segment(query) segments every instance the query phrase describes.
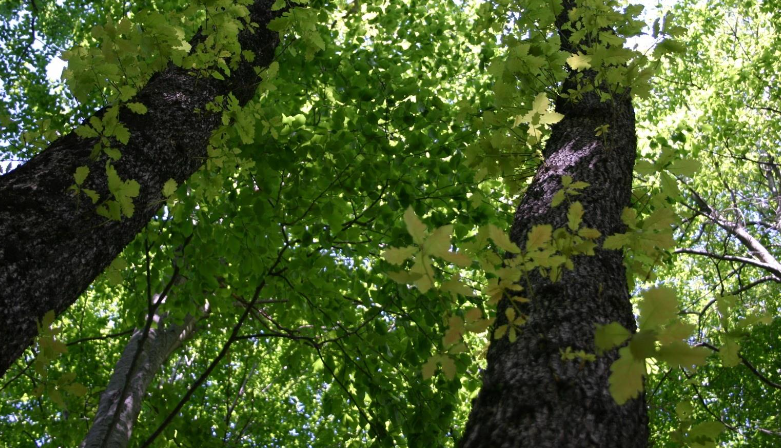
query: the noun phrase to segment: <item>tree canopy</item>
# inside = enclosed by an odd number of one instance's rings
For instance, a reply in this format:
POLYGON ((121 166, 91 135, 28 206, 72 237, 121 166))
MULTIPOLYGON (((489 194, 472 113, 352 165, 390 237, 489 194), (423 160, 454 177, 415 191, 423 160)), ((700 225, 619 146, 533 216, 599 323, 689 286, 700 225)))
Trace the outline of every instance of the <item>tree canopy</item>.
MULTIPOLYGON (((487 348, 527 344, 529 310, 547 294, 531 286, 539 281, 578 287, 594 264, 622 257, 626 272, 595 295, 635 316, 635 322, 582 315, 583 327, 594 333, 583 346, 551 347, 572 374, 602 369, 604 396, 642 422, 648 414, 648 445, 776 447, 781 439, 779 329, 781 198, 779 62, 781 22, 776 1, 684 0, 646 9, 614 0, 540 1, 223 0, 35 1, 0 4, 0 136, 2 165, 16 168, 0 177, 0 278, 11 283, 26 274, 17 260, 39 261, 36 273, 61 272, 45 288, 0 290, 4 339, 18 332, 24 355, 2 353, 10 366, 0 382, 0 439, 9 446, 458 446, 491 359, 487 348), (571 118, 588 123, 604 160, 618 159, 618 141, 638 139, 630 200, 614 227, 597 231, 598 206, 623 194, 598 185, 600 176, 572 177, 546 147, 571 118), (22 188, 50 193, 61 215, 26 229, 22 188), (57 243, 65 233, 85 238, 73 244, 99 256, 73 287, 59 282, 85 270, 86 258, 70 259, 57 243), (515 206, 543 199, 561 222, 534 221, 515 206), (30 175, 56 150, 71 162, 51 165, 51 176, 30 175), (23 304, 32 333, 26 337, 9 304, 23 304), (56 55, 68 63, 59 80, 47 77, 47 67, 56 55), (633 106, 637 117, 630 122, 610 115, 633 106), (82 227, 59 234, 66 216, 82 227), (19 244, 22 234, 36 235, 29 248, 19 244)), ((544 299, 564 316, 580 308, 544 299)), ((561 379, 553 368, 544 372, 551 384, 561 379)))

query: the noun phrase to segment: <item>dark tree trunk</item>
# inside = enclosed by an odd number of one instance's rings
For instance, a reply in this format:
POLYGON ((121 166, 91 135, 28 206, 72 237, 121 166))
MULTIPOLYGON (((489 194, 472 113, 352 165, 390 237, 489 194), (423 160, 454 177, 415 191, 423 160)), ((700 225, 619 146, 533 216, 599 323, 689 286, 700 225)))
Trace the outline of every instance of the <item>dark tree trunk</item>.
MULTIPOLYGON (((644 395, 619 407, 607 390, 611 364, 617 357, 616 349, 590 362, 562 360, 560 350, 595 352, 594 335, 596 325, 616 321, 630 329, 636 328, 620 251, 596 249, 596 256, 575 256, 573 271, 565 270, 561 279, 554 283, 535 272, 531 273, 531 290, 523 293, 532 299, 525 310, 529 318, 516 342, 510 343, 507 337, 492 342, 487 355, 488 362, 481 391, 475 400, 461 444, 462 448, 487 447, 581 448, 592 447, 646 447, 648 432, 644 395)), ((566 117, 554 126, 544 152, 545 158, 516 211, 510 238, 521 248, 525 247, 528 233, 534 225, 551 224, 554 229, 567 226, 567 203, 552 208, 553 194, 562 187, 561 178, 565 175, 590 184, 576 199, 584 205, 583 225, 597 229, 605 236, 624 231, 620 218, 623 208, 629 205, 636 146, 634 109, 627 95, 602 104, 593 92, 576 104, 560 98, 556 109, 566 117), (595 136, 595 128, 609 124, 607 136, 595 136)), ((506 323, 504 312, 508 305, 505 298, 499 305, 497 326, 506 323)))
MULTIPOLYGON (((608 390, 609 365, 618 357, 615 350, 593 362, 564 361, 559 351, 568 348, 594 353, 594 325, 616 321, 630 329, 635 328, 621 251, 596 249, 596 256, 577 256, 574 261, 574 270, 565 272, 556 284, 534 272, 531 276, 532 292, 523 294, 534 298, 528 305, 528 320, 516 342, 510 343, 506 337, 491 343, 482 389, 473 405, 461 447, 533 447, 537 448, 644 447, 647 442, 647 420, 644 398, 632 400, 622 406, 616 405, 608 390)), ((561 177, 565 175, 590 184, 577 199, 584 205, 583 225, 597 229, 605 236, 623 231, 620 215, 624 207, 629 205, 636 146, 634 112, 628 98, 612 103, 579 104, 557 108, 567 116, 554 129, 545 149, 545 162, 539 169, 516 212, 510 238, 521 247, 525 247, 527 234, 534 225, 551 224, 556 228, 567 226, 567 204, 551 207, 552 195, 561 188, 561 177), (606 123, 610 125, 606 144, 595 133, 595 128, 606 123)), ((506 306, 506 301, 499 305, 497 325, 501 325, 506 306)))
POLYGON ((254 51, 256 58, 252 64, 245 61, 224 80, 194 76, 188 71, 170 64, 167 69, 153 76, 133 101, 141 102, 149 109, 145 115, 135 114, 123 107, 119 119, 130 131, 130 142, 121 149, 123 158, 113 164, 121 178, 136 180, 140 185, 140 195, 134 199, 135 215, 120 221, 108 221, 98 215, 84 196, 79 203, 67 188, 74 183, 73 175, 77 167, 86 165, 91 169, 86 186, 97 191, 103 199, 109 197, 103 160, 93 161, 88 157, 96 140, 79 138, 74 132, 64 136, 25 164, 0 179, 0 377, 38 334, 36 324, 47 311, 64 312, 155 214, 164 201, 162 191, 164 183, 172 178, 181 184, 205 162, 209 138, 220 123, 220 114, 207 112, 205 106, 217 96, 233 93, 243 107, 253 96, 259 80, 254 67, 266 67, 271 63, 278 41, 277 33, 266 29, 267 23, 283 11, 271 12, 272 0, 258 0, 250 8, 252 21, 260 25, 253 34, 243 30, 239 38, 243 50, 254 51))

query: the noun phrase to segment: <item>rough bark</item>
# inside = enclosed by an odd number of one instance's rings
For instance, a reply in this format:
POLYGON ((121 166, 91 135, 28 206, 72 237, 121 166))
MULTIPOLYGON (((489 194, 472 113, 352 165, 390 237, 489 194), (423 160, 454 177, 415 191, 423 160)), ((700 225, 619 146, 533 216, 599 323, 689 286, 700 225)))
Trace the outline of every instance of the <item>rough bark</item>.
POLYGON ((94 161, 89 158, 95 139, 82 139, 73 132, 55 141, 45 150, 20 167, 0 179, 0 377, 32 341, 37 332, 36 324, 47 311, 64 312, 148 222, 164 202, 162 191, 164 183, 173 177, 180 184, 196 171, 206 160, 208 140, 220 123, 220 114, 207 112, 205 106, 217 96, 233 93, 243 106, 253 97, 259 79, 254 67, 267 67, 272 60, 278 41, 278 34, 266 29, 267 23, 283 11, 271 12, 272 0, 257 0, 250 8, 252 21, 260 25, 254 34, 243 30, 239 37, 242 49, 254 52, 256 57, 252 64, 245 61, 224 80, 200 77, 172 64, 165 70, 155 75, 133 100, 147 105, 148 113, 139 116, 122 107, 119 120, 130 130, 130 142, 122 148, 122 158, 114 164, 121 179, 133 179, 140 183, 140 195, 134 200, 135 214, 118 222, 99 217, 84 197, 80 202, 68 191, 77 167, 86 165, 91 169, 86 186, 97 191, 103 199, 109 197, 103 160, 94 161))
POLYGON ((130 339, 117 363, 108 385, 101 397, 95 419, 80 448, 100 448, 104 447, 123 448, 128 445, 145 394, 152 380, 162 365, 181 344, 192 335, 196 320, 189 315, 182 325, 170 324, 166 326, 159 322, 160 329, 150 329, 142 348, 143 330, 136 330, 130 339), (122 407, 117 411, 123 393, 122 407))
MULTIPOLYGON (((609 367, 618 356, 615 350, 590 362, 561 360, 561 350, 595 352, 594 335, 596 325, 615 321, 630 329, 636 328, 620 251, 597 249, 595 256, 574 257, 574 271, 565 270, 560 280, 554 283, 535 272, 530 275, 531 291, 525 291, 524 296, 533 298, 524 310, 529 318, 516 342, 510 343, 507 337, 492 342, 488 352, 482 388, 475 400, 460 447, 464 448, 485 447, 583 448, 590 447, 646 447, 648 434, 644 395, 621 406, 615 403, 608 390, 609 367)), ((588 93, 577 104, 559 98, 556 109, 566 117, 554 127, 544 150, 545 161, 538 170, 516 211, 510 238, 520 247, 525 247, 528 233, 534 225, 551 224, 554 229, 567 226, 567 204, 551 207, 553 195, 562 187, 561 178, 565 175, 590 184, 577 199, 584 207, 583 225, 597 229, 605 236, 625 231, 620 218, 623 208, 630 204, 632 175, 636 152, 635 116, 631 101, 627 95, 602 103, 594 93, 588 93), (595 136, 595 128, 609 124, 607 136, 595 136)), ((506 298, 499 304, 497 326, 507 323, 504 311, 508 305, 506 298)), ((566 12, 575 3, 564 1, 565 11, 559 18, 559 30, 566 19, 566 12)), ((564 88, 573 87, 572 77, 564 88)))
MULTIPOLYGON (((597 249, 596 256, 576 256, 573 271, 565 271, 560 281, 554 283, 536 273, 531 274, 532 300, 527 309, 528 321, 515 343, 510 343, 506 337, 491 343, 482 388, 473 406, 461 447, 552 447, 644 447, 647 443, 647 421, 644 398, 633 400, 622 406, 616 405, 608 390, 609 365, 618 357, 615 351, 584 364, 561 359, 560 351, 568 347, 593 353, 595 325, 616 321, 630 329, 635 328, 621 252, 597 249)), ((620 216, 624 207, 629 205, 636 146, 634 112, 628 98, 610 103, 586 102, 573 105, 559 104, 557 108, 567 117, 554 127, 545 151, 545 160, 516 211, 510 239, 524 248, 527 234, 534 225, 552 224, 554 228, 567 227, 567 204, 553 208, 551 204, 553 194, 561 188, 561 176, 567 175, 591 185, 577 198, 584 206, 583 224, 608 235, 624 231, 620 216), (607 141, 595 136, 595 127, 610 123, 607 141)), ((497 326, 505 323, 505 302, 499 305, 497 326)))

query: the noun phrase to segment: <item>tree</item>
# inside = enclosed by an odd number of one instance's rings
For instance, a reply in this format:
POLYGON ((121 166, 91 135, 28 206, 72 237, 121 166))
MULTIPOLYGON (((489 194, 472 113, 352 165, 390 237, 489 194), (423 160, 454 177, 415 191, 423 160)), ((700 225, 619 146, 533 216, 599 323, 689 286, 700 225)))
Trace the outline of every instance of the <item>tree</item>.
MULTIPOLYGON (((122 64, 136 57, 124 52, 129 47, 138 52, 148 47, 127 19, 115 28, 110 25, 104 36, 112 39, 121 31, 127 39, 120 39, 101 67, 121 98, 132 102, 120 110, 118 105, 98 111, 90 122, 62 137, 18 169, 2 177, 0 212, 2 218, 0 260, 5 267, 0 275, 2 332, 0 336, 5 343, 0 356, 0 374, 4 372, 31 342, 37 333, 36 324, 49 310, 59 314, 72 304, 76 299, 151 219, 163 203, 165 182, 181 183, 203 164, 211 136, 221 123, 216 111, 207 112, 207 104, 230 94, 240 108, 252 98, 259 78, 256 68, 265 68, 271 63, 278 40, 276 34, 266 29, 266 24, 275 17, 270 2, 254 2, 240 17, 258 25, 257 30, 246 27, 234 38, 251 57, 234 54, 226 78, 196 76, 199 70, 181 64, 194 61, 183 58, 181 46, 186 44, 175 34, 164 34, 154 28, 153 16, 144 24, 164 40, 161 57, 170 54, 179 64, 172 63, 146 81, 147 73, 120 82, 122 64), (87 193, 94 203, 100 201, 97 209, 72 198, 73 190, 78 194, 87 193), (103 152, 113 164, 95 157, 103 152), (104 165, 106 176, 98 175, 104 165), (122 143, 122 152, 115 147, 122 143)), ((192 42, 196 48, 212 35, 207 27, 192 42)), ((228 46, 227 38, 216 47, 228 46)))
MULTIPOLYGON (((644 396, 619 405, 607 389, 610 366, 619 356, 614 352, 591 362, 576 363, 561 355, 566 349, 593 353, 597 349, 594 339, 595 325, 617 322, 634 332, 636 330, 621 252, 591 246, 581 252, 569 233, 557 231, 553 247, 572 258, 564 272, 548 275, 542 270, 525 268, 524 298, 528 303, 515 304, 517 296, 504 297, 498 304, 497 319, 480 393, 474 402, 461 447, 497 446, 580 447, 591 446, 642 447, 647 443, 647 421, 644 396), (514 333, 516 315, 522 316, 523 326, 518 335, 510 338, 497 337, 496 329, 509 326, 514 333)), ((623 232, 626 226, 620 218, 624 209, 630 205, 633 167, 636 155, 635 117, 628 86, 612 92, 605 77, 586 71, 585 77, 576 63, 570 62, 572 68, 562 90, 572 92, 569 98, 560 97, 555 110, 565 117, 554 126, 543 153, 544 160, 525 192, 514 218, 511 239, 517 246, 527 249, 514 259, 530 257, 541 232, 549 240, 551 229, 568 229, 576 233, 582 227, 606 236, 623 232), (573 185, 573 181, 581 184, 579 201, 553 199, 573 185)), ((575 22, 586 25, 591 18, 587 12, 578 18, 575 2, 564 2, 554 21, 564 50, 572 54, 594 54, 597 46, 590 38, 580 45, 572 34, 575 22)))
MULTIPOLYGON (((279 17, 269 23, 281 42, 253 97, 240 110, 229 96, 207 106, 220 122, 201 166, 189 180, 162 178, 155 193, 162 208, 72 306, 38 316, 37 341, 9 370, 0 389, 0 439, 12 446, 217 446, 446 446, 475 444, 559 446, 558 440, 620 446, 659 445, 714 446, 717 442, 772 447, 777 429, 771 404, 778 382, 771 371, 778 358, 761 350, 777 337, 772 263, 776 215, 762 191, 775 192, 775 157, 747 136, 775 133, 774 124, 761 117, 777 108, 774 95, 763 93, 774 64, 776 23, 769 3, 682 4, 647 31, 659 40, 653 52, 621 50, 625 38, 641 32, 638 10, 590 0, 559 5, 533 2, 382 2, 294 4, 278 1, 279 17), (743 63, 724 69, 735 41, 747 46, 743 63), (524 194, 509 238, 503 231, 511 221, 513 196, 524 194), (720 155, 721 171, 696 168, 709 165, 708 150, 720 155), (637 158, 630 93, 638 109, 637 158), (480 357, 488 327, 491 341, 486 364, 480 357), (733 110, 754 111, 748 127, 733 110), (755 97, 748 109, 738 101, 755 97)), ((145 38, 196 42, 210 32, 224 37, 231 53, 232 2, 209 1, 204 4, 138 2, 130 12, 120 3, 58 6, 54 3, 5 6, 3 35, 13 55, 3 62, 7 157, 26 159, 49 144, 40 118, 61 132, 103 132, 88 117, 125 100, 115 127, 138 117, 122 95, 122 84, 100 58, 129 37, 126 26, 145 38), (64 77, 70 90, 50 91, 43 74, 50 47, 74 45, 64 77), (26 104, 68 104, 69 115, 26 104), (27 45, 32 34, 45 40, 40 54, 27 45), (33 133, 18 137, 18 122, 33 133), (11 76, 13 66, 28 75, 11 76)), ((133 217, 124 216, 120 198, 107 186, 94 206, 87 191, 116 165, 122 185, 137 179, 119 170, 130 149, 109 138, 82 182, 76 164, 62 175, 85 217, 115 226, 108 201, 118 202, 119 224, 135 220, 141 209, 135 197, 133 217)), ((204 49, 200 82, 236 76, 228 57, 204 49)), ((161 56, 144 54, 122 67, 151 75, 169 59, 189 61, 182 50, 161 56)))

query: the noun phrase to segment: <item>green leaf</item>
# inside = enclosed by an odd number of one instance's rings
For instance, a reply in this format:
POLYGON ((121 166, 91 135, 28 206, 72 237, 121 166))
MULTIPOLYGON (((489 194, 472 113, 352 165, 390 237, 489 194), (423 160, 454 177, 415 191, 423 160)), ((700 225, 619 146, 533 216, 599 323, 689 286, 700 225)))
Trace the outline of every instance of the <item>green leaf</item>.
POLYGON ((602 351, 610 350, 624 343, 631 335, 630 331, 625 328, 620 324, 616 322, 612 322, 606 325, 597 325, 595 336, 595 343, 598 349, 602 351))
POLYGON ((75 129, 75 133, 82 138, 92 138, 96 137, 100 134, 95 131, 92 127, 81 125, 75 129))
POLYGON ((412 246, 401 248, 390 248, 386 250, 382 253, 382 257, 388 262, 395 265, 400 265, 406 260, 419 251, 418 247, 412 246))
POLYGON ((447 225, 435 229, 425 241, 423 245, 423 251, 426 253, 437 256, 441 256, 449 252, 451 236, 453 231, 453 225, 447 225))
POLYGON ((178 186, 177 182, 173 179, 168 179, 170 180, 166 181, 163 187, 163 194, 165 198, 169 197, 174 194, 178 186))
POLYGON ((584 238, 589 239, 598 239, 601 235, 601 233, 596 229, 585 227, 578 229, 578 235, 584 238))
POLYGON ((542 225, 537 225, 533 227, 528 236, 527 246, 527 250, 534 250, 542 247, 550 242, 552 234, 552 226, 549 224, 542 225))
POLYGON ((94 190, 88 189, 81 189, 81 192, 87 195, 90 199, 93 205, 99 201, 100 197, 94 190))
POLYGON ((725 431, 726 429, 725 425, 720 422, 714 421, 709 422, 705 422, 695 425, 689 432, 689 437, 693 440, 698 441, 692 446, 699 447, 711 447, 715 448, 715 443, 717 440, 719 435, 725 431), (702 438, 704 438, 710 443, 704 444, 702 443, 702 438))
POLYGON ((719 350, 718 355, 724 367, 734 367, 740 364, 741 360, 739 354, 740 346, 732 338, 728 338, 726 342, 721 346, 719 350))
POLYGON ((552 207, 556 207, 562 203, 566 197, 564 189, 559 189, 554 195, 552 199, 552 207))
POLYGON ((505 324, 498 327, 494 330, 493 336, 494 340, 497 340, 503 338, 506 333, 508 329, 508 325, 505 324))
POLYGON ((113 135, 115 136, 117 140, 123 144, 127 144, 129 140, 130 136, 129 130, 123 125, 118 123, 115 127, 113 131, 113 135))
POLYGON ((584 55, 580 53, 573 54, 568 58, 566 60, 567 64, 574 70, 578 70, 578 71, 591 68, 591 63, 592 57, 588 55, 584 55))
POLYGON ((603 248, 608 249, 619 250, 629 243, 629 235, 624 233, 612 235, 607 237, 603 243, 603 248))
POLYGON ((110 159, 114 161, 118 161, 121 157, 121 153, 118 149, 110 147, 106 146, 108 147, 103 147, 104 152, 110 159))
MULTIPOLYGON (((115 169, 112 165, 107 164, 106 169, 109 190, 113 195, 117 203, 122 214, 129 218, 133 216, 134 212, 134 207, 132 198, 137 197, 140 191, 140 184, 134 180, 121 180, 115 169)), ((109 209, 111 220, 117 215, 109 209)))
POLYGON ((668 322, 676 317, 678 312, 678 303, 675 291, 667 287, 663 287, 653 288, 643 293, 643 298, 639 303, 640 315, 638 321, 640 330, 654 329, 668 322))
POLYGON ((267 28, 272 31, 276 31, 281 33, 289 28, 291 25, 290 17, 287 13, 281 17, 276 18, 272 20, 267 24, 267 28))
POLYGON ((89 173, 89 168, 86 166, 80 166, 79 168, 78 166, 74 175, 75 184, 81 186, 88 175, 89 173))
POLYGON ((568 227, 573 231, 577 231, 582 219, 584 212, 583 206, 580 202, 576 202, 570 205, 567 216, 568 220, 568 227))
POLYGON ((520 253, 520 250, 517 245, 512 242, 505 232, 500 229, 493 224, 489 224, 488 229, 489 236, 496 246, 505 251, 512 253, 520 253))
POLYGON ((442 355, 440 358, 440 361, 442 366, 442 370, 446 377, 451 380, 455 377, 456 371, 456 366, 454 361, 451 357, 442 355))
POLYGON ((127 107, 132 111, 135 113, 140 114, 146 114, 147 112, 147 108, 144 104, 136 102, 132 102, 134 103, 127 103, 127 107))
POLYGON ((404 214, 403 218, 408 232, 412 237, 414 242, 419 245, 423 245, 426 235, 427 226, 417 217, 412 207, 408 207, 404 214))
POLYGON ((405 284, 413 284, 422 277, 422 274, 403 271, 390 271, 385 273, 393 280, 398 283, 405 284))
POLYGON ((47 329, 51 326, 55 319, 55 314, 54 310, 49 310, 49 311, 45 313, 41 321, 41 327, 47 329))
POLYGON ((630 350, 627 346, 619 350, 620 357, 610 366, 611 374, 609 377, 609 390, 613 398, 617 404, 622 405, 630 399, 636 398, 643 389, 643 382, 642 378, 645 373, 645 362, 633 358, 630 350))
POLYGON ((676 341, 666 345, 662 346, 656 354, 657 359, 667 363, 674 367, 679 366, 689 368, 696 366, 704 365, 707 357, 711 353, 706 347, 692 347, 682 341, 676 341))
POLYGON ((653 357, 656 351, 655 343, 657 339, 655 330, 644 330, 646 331, 641 331, 632 336, 629 346, 630 350, 634 359, 641 360, 648 358, 653 357))
POLYGON ((690 159, 680 159, 673 161, 667 169, 674 174, 689 177, 693 177, 701 168, 701 164, 698 160, 690 159))
POLYGON ((665 39, 657 45, 654 51, 655 56, 659 57, 659 56, 670 53, 684 54, 686 51, 686 46, 676 40, 670 39, 665 39))
POLYGON ((422 377, 425 381, 433 377, 437 367, 437 362, 439 358, 439 355, 435 355, 430 357, 429 357, 425 364, 423 365, 422 370, 422 377))

